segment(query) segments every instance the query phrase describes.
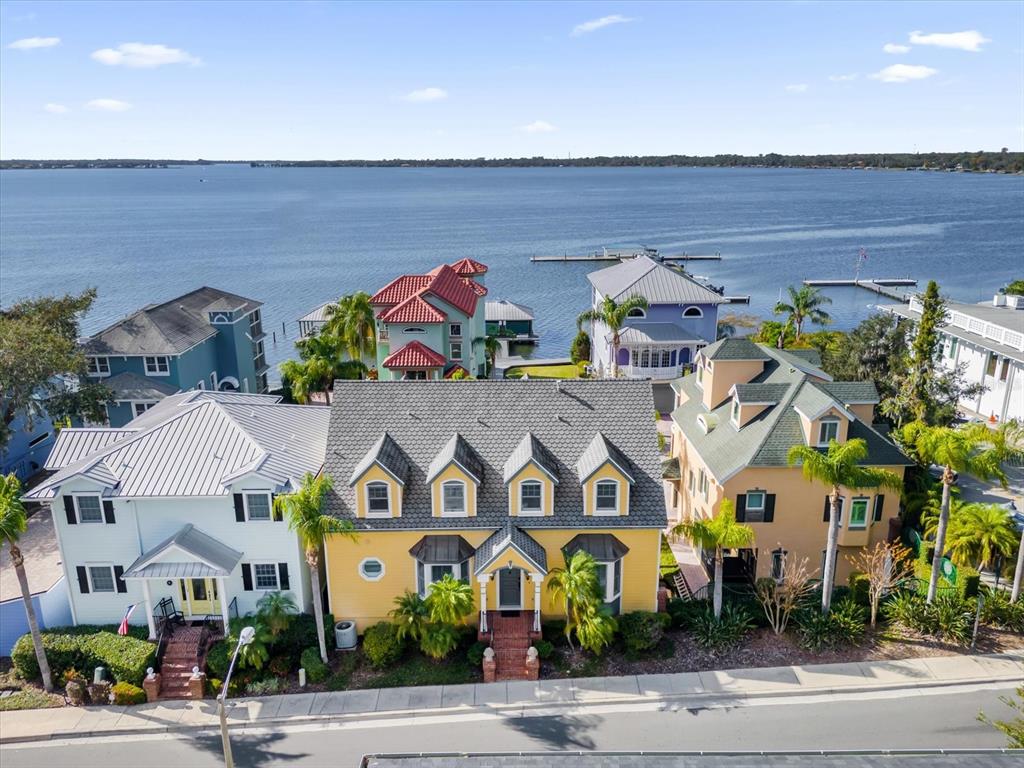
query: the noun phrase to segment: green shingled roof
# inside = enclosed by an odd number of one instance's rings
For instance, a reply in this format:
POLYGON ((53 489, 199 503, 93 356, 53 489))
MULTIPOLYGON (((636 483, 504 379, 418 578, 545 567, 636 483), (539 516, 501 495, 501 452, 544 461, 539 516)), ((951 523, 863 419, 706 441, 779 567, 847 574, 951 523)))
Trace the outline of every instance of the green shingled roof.
POLYGON ((702 349, 700 354, 711 360, 734 360, 738 361, 757 360, 769 360, 769 356, 761 346, 745 338, 726 338, 709 345, 702 349))

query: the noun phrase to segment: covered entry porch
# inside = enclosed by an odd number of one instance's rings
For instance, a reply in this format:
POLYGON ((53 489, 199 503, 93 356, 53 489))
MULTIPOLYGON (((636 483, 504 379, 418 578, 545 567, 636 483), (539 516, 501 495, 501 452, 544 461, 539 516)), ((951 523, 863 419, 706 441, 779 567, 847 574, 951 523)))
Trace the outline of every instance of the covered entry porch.
POLYGON ((543 547, 526 532, 509 522, 485 540, 476 550, 476 566, 474 570, 480 589, 480 607, 479 632, 482 637, 492 632, 499 626, 509 631, 518 628, 526 634, 540 633, 541 623, 542 583, 548 572, 546 553, 543 547))

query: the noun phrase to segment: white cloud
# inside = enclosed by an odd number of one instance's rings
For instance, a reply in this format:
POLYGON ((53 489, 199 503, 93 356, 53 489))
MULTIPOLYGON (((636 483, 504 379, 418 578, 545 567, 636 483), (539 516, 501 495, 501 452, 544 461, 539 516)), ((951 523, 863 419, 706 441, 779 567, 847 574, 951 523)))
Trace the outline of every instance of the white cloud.
POLYGON ((938 70, 927 66, 919 65, 896 64, 887 67, 874 74, 870 75, 871 78, 890 83, 900 83, 918 80, 922 80, 937 74, 938 70))
POLYGON ((52 114, 63 114, 68 112, 70 110, 65 105, 54 103, 48 103, 44 106, 44 110, 52 114))
POLYGON ((7 48, 18 50, 28 50, 53 47, 59 45, 61 41, 59 37, 31 37, 17 40, 9 44, 7 48))
POLYGON ((575 26, 570 34, 573 36, 580 36, 597 30, 606 27, 618 24, 633 22, 635 19, 618 14, 613 14, 581 23, 575 26))
POLYGON ((852 74, 832 75, 828 79, 833 82, 850 82, 858 79, 859 75, 856 73, 850 73, 852 74))
POLYGON ((946 33, 924 33, 920 31, 914 31, 910 33, 910 40, 912 44, 956 49, 973 52, 980 52, 983 44, 992 41, 975 30, 969 30, 960 32, 946 33))
POLYGON ((185 63, 195 67, 203 63, 200 59, 181 49, 171 48, 161 44, 123 43, 115 49, 109 48, 99 49, 91 54, 92 59, 108 66, 125 66, 131 68, 155 68, 163 65, 185 63))
POLYGON ((521 127, 521 130, 526 133, 534 134, 543 133, 549 133, 557 130, 556 126, 553 125, 546 121, 538 120, 521 127))
POLYGON ((793 93, 802 93, 808 91, 808 85, 803 83, 799 84, 789 84, 785 86, 785 91, 793 93))
POLYGON ((104 98, 90 100, 85 105, 87 109, 95 111, 122 112, 131 109, 131 105, 126 102, 114 99, 104 98))
POLYGON ((910 46, 906 45, 891 43, 886 43, 883 47, 883 52, 890 54, 903 54, 907 53, 911 50, 910 46))
POLYGON ((402 97, 405 101, 417 103, 423 103, 443 100, 448 98, 448 93, 444 89, 436 87, 427 87, 421 89, 415 90, 402 97))

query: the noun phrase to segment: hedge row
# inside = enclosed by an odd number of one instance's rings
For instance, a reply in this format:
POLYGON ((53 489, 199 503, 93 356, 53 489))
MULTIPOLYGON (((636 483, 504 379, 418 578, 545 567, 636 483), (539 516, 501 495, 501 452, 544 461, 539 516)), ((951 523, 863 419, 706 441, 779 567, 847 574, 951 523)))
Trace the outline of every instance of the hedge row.
MULTIPOLYGON (((42 630, 44 647, 54 680, 60 680, 67 670, 74 669, 91 678, 93 667, 104 666, 116 681, 141 685, 147 668, 154 665, 156 646, 145 639, 141 639, 139 630, 122 637, 108 627, 80 626, 42 630)), ((11 653, 12 663, 19 675, 27 679, 37 679, 40 674, 31 635, 26 633, 16 641, 11 653)), ((145 637, 146 631, 142 627, 141 634, 145 637)))

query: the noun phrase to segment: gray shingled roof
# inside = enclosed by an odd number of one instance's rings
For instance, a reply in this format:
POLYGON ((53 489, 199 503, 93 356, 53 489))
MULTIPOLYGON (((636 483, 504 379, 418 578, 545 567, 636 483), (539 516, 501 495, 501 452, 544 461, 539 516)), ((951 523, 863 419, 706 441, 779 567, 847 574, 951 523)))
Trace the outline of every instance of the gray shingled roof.
POLYGON ((503 526, 486 539, 477 549, 475 553, 474 574, 479 574, 486 571, 506 547, 510 545, 520 552, 523 556, 533 563, 541 573, 547 574, 547 562, 545 549, 525 531, 516 525, 510 520, 506 520, 503 526))
POLYGON ((458 535, 425 535, 408 551, 412 556, 423 562, 435 564, 451 564, 460 563, 470 558, 474 553, 473 547, 462 537, 458 535))
POLYGON ((534 321, 533 309, 525 305, 515 303, 505 299, 486 301, 485 310, 485 321, 489 322, 510 321, 534 321))
POLYGON ((505 463, 503 470, 503 481, 507 483, 525 466, 531 462, 535 463, 539 468, 550 476, 555 483, 559 482, 557 473, 558 469, 556 462, 550 453, 532 433, 527 433, 516 447, 505 463))
POLYGON ((584 482, 596 471, 607 462, 612 462, 624 473, 632 484, 633 477, 629 461, 625 455, 601 433, 597 433, 593 438, 577 462, 576 469, 580 483, 584 482))
POLYGON ((141 555, 124 571, 123 578, 143 578, 179 575, 175 566, 190 566, 194 563, 152 563, 157 558, 174 546, 209 567, 210 573, 201 574, 208 576, 228 576, 242 557, 242 553, 230 547, 211 536, 196 528, 191 524, 187 524, 174 534, 141 555))
POLYGON ((877 404, 880 400, 875 383, 871 381, 858 381, 854 382, 824 382, 817 385, 837 400, 845 404, 861 404, 868 403, 877 404))
POLYGON ((746 383, 744 384, 736 384, 734 388, 737 400, 742 404, 772 404, 777 403, 785 396, 789 389, 789 385, 784 383, 746 383))
POLYGON ((103 380, 103 383, 113 391, 115 401, 139 400, 147 401, 152 400, 160 400, 179 391, 176 387, 129 372, 123 372, 103 380))
POLYGON ((647 256, 639 256, 587 275, 588 280, 603 296, 610 297, 618 302, 636 295, 643 296, 652 304, 721 304, 725 301, 723 296, 711 290, 685 274, 655 261, 647 256))
POLYGON ((620 559, 629 552, 629 548, 613 535, 609 534, 578 534, 563 547, 563 553, 567 561, 578 551, 584 551, 590 554, 599 562, 612 562, 620 559))
POLYGON ((378 464, 399 482, 404 485, 408 472, 409 464, 401 449, 395 441, 385 432, 379 438, 355 467, 349 480, 350 485, 354 484, 373 464, 378 464))
POLYGON ((522 528, 604 527, 665 527, 666 516, 655 427, 651 415, 655 410, 650 382, 630 380, 507 381, 466 381, 408 382, 338 381, 335 385, 325 469, 336 482, 326 501, 329 513, 351 520, 357 530, 390 529, 499 528, 508 520, 508 493, 502 470, 527 433, 532 433, 548 451, 561 482, 555 486, 554 515, 516 519, 522 528), (356 490, 346 484, 355 466, 386 429, 410 461, 400 518, 355 518, 356 490), (630 487, 630 515, 621 517, 584 516, 582 487, 574 474, 578 460, 597 433, 603 433, 621 454, 629 457, 628 468, 636 482, 630 487), (461 435, 480 458, 482 475, 475 517, 433 517, 426 470, 454 431, 461 435))
POLYGON ((263 304, 216 288, 203 287, 163 303, 143 308, 92 336, 83 344, 86 355, 177 355, 216 333, 214 326, 210 325, 207 313, 216 309, 241 311, 244 315, 263 304))
POLYGON ((449 466, 454 463, 480 483, 483 476, 483 465, 481 460, 467 440, 457 433, 452 435, 429 465, 425 482, 431 482, 449 466))
POLYGON ((712 360, 738 361, 759 360, 768 360, 769 356, 765 351, 763 347, 745 338, 723 338, 703 348, 700 353, 704 358, 712 360))

